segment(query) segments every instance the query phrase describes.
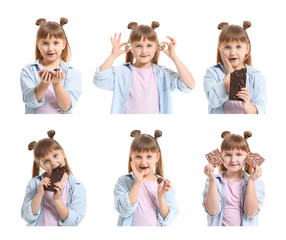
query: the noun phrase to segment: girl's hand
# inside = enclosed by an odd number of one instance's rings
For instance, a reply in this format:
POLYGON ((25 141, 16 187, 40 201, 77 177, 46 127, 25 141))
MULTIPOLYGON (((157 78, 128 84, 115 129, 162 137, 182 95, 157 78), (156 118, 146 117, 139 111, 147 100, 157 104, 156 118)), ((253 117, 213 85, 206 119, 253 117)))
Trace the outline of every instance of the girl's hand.
POLYGON ((113 47, 112 49, 112 53, 111 53, 115 58, 129 51, 130 50, 123 50, 120 48, 127 44, 127 42, 121 43, 120 44, 121 38, 121 32, 118 36, 118 37, 117 39, 117 35, 115 32, 114 37, 113 39, 111 36, 111 43, 113 47))
POLYGON ((46 188, 50 186, 51 182, 50 178, 46 177, 44 179, 39 182, 38 189, 38 193, 42 196, 43 196, 45 192, 44 188, 46 187, 46 188))
POLYGON ((53 199, 54 201, 59 200, 62 195, 63 191, 63 186, 62 182, 58 182, 54 184, 54 187, 56 191, 54 192, 53 199))
POLYGON ((262 168, 259 166, 255 166, 254 169, 253 173, 250 175, 249 180, 251 180, 255 181, 262 176, 262 168))
POLYGON ((160 182, 159 184, 158 182, 158 188, 157 192, 158 196, 158 199, 164 198, 167 192, 169 192, 172 186, 171 187, 171 182, 167 179, 162 178, 164 182, 163 187, 160 182))
POLYGON ((135 181, 135 183, 137 183, 141 184, 143 180, 144 176, 144 174, 145 170, 142 170, 141 174, 136 168, 133 161, 131 159, 131 163, 130 161, 131 167, 134 175, 135 181))
POLYGON ((228 59, 227 59, 223 53, 222 49, 220 48, 219 50, 222 61, 227 73, 228 74, 232 73, 234 70, 231 64, 228 59))
POLYGON ((241 88, 241 92, 240 90, 236 95, 238 97, 242 99, 243 100, 242 105, 243 107, 245 104, 249 104, 250 103, 251 95, 251 94, 247 88, 241 88))
POLYGON ((39 75, 42 83, 46 84, 50 84, 51 80, 52 82, 52 77, 53 77, 51 73, 44 70, 42 70, 38 72, 39 75))
POLYGON ((215 180, 216 177, 214 173, 214 168, 212 164, 209 164, 205 166, 204 171, 205 175, 208 176, 209 180, 215 180))
POLYGON ((57 84, 62 82, 62 81, 65 77, 65 72, 63 71, 57 71, 57 72, 53 74, 52 81, 53 84, 57 84))
POLYGON ((176 57, 175 48, 177 45, 177 44, 174 38, 172 38, 168 36, 166 37, 170 39, 170 42, 164 41, 165 42, 161 42, 165 44, 169 47, 165 50, 163 49, 159 51, 163 52, 172 59, 176 57))

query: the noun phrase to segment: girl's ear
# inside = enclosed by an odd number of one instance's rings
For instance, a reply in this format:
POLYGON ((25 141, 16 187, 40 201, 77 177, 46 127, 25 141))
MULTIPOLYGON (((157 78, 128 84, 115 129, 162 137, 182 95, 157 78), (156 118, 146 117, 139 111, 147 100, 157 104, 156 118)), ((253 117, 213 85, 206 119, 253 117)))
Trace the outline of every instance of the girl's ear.
POLYGON ((157 164, 160 158, 161 153, 159 151, 157 154, 156 162, 157 164))
POLYGON ((66 39, 64 39, 63 42, 63 49, 61 50, 64 50, 66 46, 66 39))
POLYGON ((246 51, 247 51, 246 55, 249 54, 250 47, 250 43, 247 43, 246 46, 246 51))
POLYGON ((61 149, 62 153, 64 156, 65 159, 66 157, 64 149, 61 149))

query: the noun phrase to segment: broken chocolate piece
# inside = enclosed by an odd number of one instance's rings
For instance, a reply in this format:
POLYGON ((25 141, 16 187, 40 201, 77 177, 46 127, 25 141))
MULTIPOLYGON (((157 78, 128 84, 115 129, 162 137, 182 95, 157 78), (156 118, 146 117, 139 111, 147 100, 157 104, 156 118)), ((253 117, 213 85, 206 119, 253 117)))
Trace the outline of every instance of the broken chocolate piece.
POLYGON ((246 86, 246 68, 242 68, 244 69, 237 70, 231 73, 230 78, 230 87, 229 96, 229 100, 243 101, 242 99, 237 97, 236 95, 240 90, 241 92, 241 88, 245 88, 246 86))
POLYGON ((163 181, 163 179, 162 178, 158 178, 157 180, 158 184, 162 183, 163 181))
POLYGON ((51 179, 51 185, 43 190, 47 191, 51 191, 55 192, 56 190, 54 188, 54 183, 60 182, 63 176, 66 171, 66 166, 60 167, 60 166, 52 170, 52 172, 49 178, 51 179))
POLYGON ((164 43, 160 43, 159 46, 160 51, 161 50, 165 50, 167 47, 168 46, 164 43))
POLYGON ((131 50, 131 43, 127 43, 125 46, 125 50, 131 50))
POLYGON ((206 159, 207 157, 208 162, 212 164, 214 168, 222 164, 222 157, 218 149, 215 150, 205 155, 206 159))
POLYGON ((55 74, 57 72, 61 70, 60 68, 56 68, 51 72, 55 74))
POLYGON ((254 168, 255 166, 259 166, 266 160, 257 153, 253 153, 249 152, 247 155, 246 162, 247 163, 252 167, 254 168))

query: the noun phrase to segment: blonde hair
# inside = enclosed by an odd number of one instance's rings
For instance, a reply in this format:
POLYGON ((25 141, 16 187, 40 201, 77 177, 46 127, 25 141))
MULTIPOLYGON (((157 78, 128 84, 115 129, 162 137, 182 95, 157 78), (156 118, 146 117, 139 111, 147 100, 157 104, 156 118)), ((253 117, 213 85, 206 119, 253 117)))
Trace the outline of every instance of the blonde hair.
POLYGON ((249 49, 248 53, 245 57, 244 60, 244 64, 246 64, 250 66, 252 66, 251 52, 251 45, 250 40, 246 31, 246 29, 250 27, 251 23, 248 21, 244 21, 243 24, 243 28, 237 25, 229 25, 228 23, 224 22, 223 22, 218 25, 218 30, 222 30, 219 36, 218 42, 217 57, 217 63, 219 63, 219 62, 223 64, 223 62, 220 55, 219 46, 223 43, 236 42, 240 42, 245 43, 249 45, 249 49))
POLYGON ((69 21, 65 18, 61 18, 60 20, 60 24, 56 23, 57 22, 49 21, 47 23, 46 19, 41 18, 36 21, 36 26, 40 26, 37 33, 35 55, 36 60, 43 60, 43 57, 40 52, 37 45, 40 39, 44 39, 54 37, 57 39, 61 39, 66 41, 66 45, 61 54, 61 59, 66 62, 70 61, 71 54, 71 50, 67 37, 63 28, 63 24, 64 26, 69 21))
MULTIPOLYGON (((147 39, 152 42, 155 42, 157 46, 157 49, 151 63, 158 64, 158 61, 160 53, 159 47, 159 43, 156 32, 153 30, 161 25, 157 22, 153 21, 151 25, 151 27, 146 25, 139 25, 135 22, 132 22, 128 24, 127 28, 132 30, 130 34, 130 36, 128 42, 131 43, 138 41, 140 41, 143 37, 144 42, 146 38, 147 39)), ((134 63, 134 57, 133 55, 130 51, 126 53, 126 63, 129 62, 132 64, 134 63)))
POLYGON ((162 176, 160 177, 164 177, 163 164, 162 159, 162 155, 159 144, 158 145, 157 138, 158 138, 162 136, 162 132, 160 130, 156 130, 153 138, 151 135, 147 134, 141 134, 141 130, 135 130, 131 132, 130 136, 135 138, 134 139, 131 144, 129 156, 128 167, 128 173, 132 172, 131 164, 130 163, 132 159, 131 158, 131 154, 135 152, 138 153, 144 152, 148 152, 159 153, 159 159, 155 167, 155 172, 156 174, 162 176))
MULTIPOLYGON (((236 149, 239 150, 247 152, 247 153, 251 151, 247 142, 247 139, 252 136, 252 133, 249 131, 245 131, 244 133, 244 137, 241 136, 237 134, 232 134, 228 131, 224 131, 221 135, 222 138, 224 139, 221 145, 221 153, 224 151, 228 151, 236 149)), ((250 174, 251 174, 253 170, 251 166, 249 164, 245 163, 244 167, 244 171, 245 171, 250 174)), ((227 170, 223 164, 222 163, 219 167, 219 172, 225 171, 227 170)))
MULTIPOLYGON (((34 159, 32 171, 32 177, 38 176, 40 172, 40 167, 39 160, 45 157, 50 153, 53 151, 59 150, 63 150, 63 149, 59 143, 53 139, 55 132, 54 130, 51 130, 47 132, 49 138, 45 138, 37 142, 35 141, 31 142, 28 146, 28 150, 34 150, 34 159)), ((65 159, 65 164, 67 168, 67 173, 72 173, 69 165, 66 158, 65 159)))

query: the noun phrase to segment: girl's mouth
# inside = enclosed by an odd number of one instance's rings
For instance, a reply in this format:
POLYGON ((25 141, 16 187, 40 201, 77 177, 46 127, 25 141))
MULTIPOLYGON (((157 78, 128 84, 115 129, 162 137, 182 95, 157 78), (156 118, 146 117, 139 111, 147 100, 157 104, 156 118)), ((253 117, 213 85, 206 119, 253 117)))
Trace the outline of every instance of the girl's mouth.
POLYGON ((238 58, 229 58, 229 61, 234 61, 238 58))
POLYGON ((140 169, 142 170, 146 170, 150 167, 146 166, 142 166, 144 167, 140 166, 140 169))

